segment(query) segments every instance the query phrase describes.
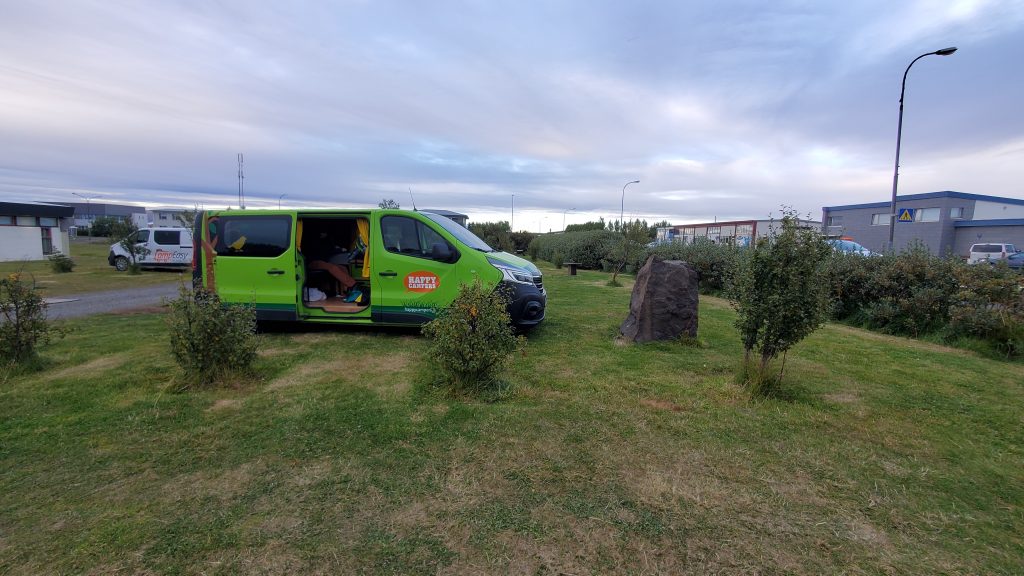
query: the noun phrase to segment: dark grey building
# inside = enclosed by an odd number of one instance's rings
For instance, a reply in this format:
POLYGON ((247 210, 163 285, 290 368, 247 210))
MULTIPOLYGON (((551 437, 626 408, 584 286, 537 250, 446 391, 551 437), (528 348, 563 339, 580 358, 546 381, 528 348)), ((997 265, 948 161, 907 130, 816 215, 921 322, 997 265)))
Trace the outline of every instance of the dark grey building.
MULTIPOLYGON (((972 244, 983 242, 1002 242, 1024 245, 1024 199, 989 196, 950 191, 928 193, 898 196, 896 206, 897 215, 894 232, 894 250, 901 250, 916 240, 925 244, 934 255, 950 253, 966 257, 972 244)), ((888 244, 890 201, 874 203, 824 207, 822 220, 825 234, 835 237, 847 237, 874 251, 884 252, 888 244)))

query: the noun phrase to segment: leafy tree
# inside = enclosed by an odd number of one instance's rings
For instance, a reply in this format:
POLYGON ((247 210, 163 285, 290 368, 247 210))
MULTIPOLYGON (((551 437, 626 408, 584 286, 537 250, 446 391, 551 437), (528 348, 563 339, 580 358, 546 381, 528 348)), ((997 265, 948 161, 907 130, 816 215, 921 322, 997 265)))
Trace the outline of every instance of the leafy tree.
POLYGON ((662 221, 654 223, 650 226, 648 232, 650 240, 654 240, 657 236, 657 232, 658 228, 668 228, 673 226, 666 220, 662 220, 662 221))
POLYGON ((564 231, 567 233, 572 232, 579 232, 593 230, 602 230, 606 229, 606 224, 602 216, 598 221, 592 221, 579 224, 570 224, 566 226, 564 231))
POLYGON ((470 223, 469 230, 486 242, 490 246, 495 249, 509 252, 513 252, 516 248, 512 236, 510 224, 506 221, 498 222, 470 223))
POLYGON ((400 204, 393 199, 383 199, 378 203, 379 208, 384 209, 400 209, 400 204))
POLYGON ((637 260, 644 251, 649 240, 647 227, 645 221, 637 220, 633 222, 627 222, 623 224, 623 233, 621 239, 612 249, 609 253, 607 259, 612 262, 614 267, 612 279, 608 282, 611 286, 618 285, 617 276, 628 263, 637 260))
POLYGON ((139 260, 143 258, 149 253, 149 249, 143 245, 138 243, 136 236, 139 229, 133 221, 129 220, 120 220, 115 223, 111 230, 110 236, 116 239, 121 248, 129 255, 130 261, 128 270, 130 274, 138 274, 140 269, 139 260))
POLYGON ((176 215, 175 217, 178 223, 188 231, 190 237, 191 239, 195 223, 195 219, 200 210, 197 205, 190 210, 184 210, 176 215))
POLYGON ((107 237, 112 237, 112 229, 120 220, 116 218, 105 216, 101 216, 95 218, 91 223, 89 229, 89 236, 92 237, 98 236, 107 237))
POLYGON ((783 209, 782 231, 773 238, 760 238, 747 257, 742 259, 732 286, 732 303, 738 314, 737 323, 744 349, 744 363, 740 378, 756 394, 767 396, 776 394, 784 372, 786 351, 825 323, 830 311, 830 294, 826 274, 832 250, 818 231, 800 227, 797 214, 789 209, 783 209), (769 363, 781 354, 783 361, 778 375, 768 375, 769 363), (759 362, 753 362, 751 357, 756 351, 760 356, 759 362))

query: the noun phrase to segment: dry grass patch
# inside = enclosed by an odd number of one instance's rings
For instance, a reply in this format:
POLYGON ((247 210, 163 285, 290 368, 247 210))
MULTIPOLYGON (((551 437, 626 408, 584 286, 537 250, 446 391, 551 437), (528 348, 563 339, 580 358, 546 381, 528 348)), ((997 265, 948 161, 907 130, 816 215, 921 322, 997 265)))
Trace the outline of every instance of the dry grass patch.
POLYGON ((119 368, 130 360, 130 355, 127 353, 114 353, 95 358, 85 363, 67 367, 54 372, 40 375, 40 378, 44 378, 48 380, 56 379, 77 378, 87 377, 119 368))

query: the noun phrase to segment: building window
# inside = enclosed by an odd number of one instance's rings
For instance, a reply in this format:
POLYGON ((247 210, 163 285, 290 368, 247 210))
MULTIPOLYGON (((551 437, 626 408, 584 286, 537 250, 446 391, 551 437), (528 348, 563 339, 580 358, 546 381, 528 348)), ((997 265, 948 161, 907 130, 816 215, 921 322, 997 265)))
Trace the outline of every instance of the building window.
POLYGON ((58 227, 58 222, 57 218, 45 217, 39 217, 39 226, 46 227, 58 227))
POLYGON ((709 237, 712 236, 717 236, 721 234, 721 227, 719 226, 709 226, 707 229, 707 234, 709 237))
POLYGON ((689 227, 683 229, 683 235, 686 236, 691 236, 691 237, 695 235, 695 228, 689 227))
POLYGON ((940 218, 940 208, 920 208, 915 211, 915 221, 920 222, 937 222, 940 218))
POLYGON ((962 219, 964 216, 964 207, 952 207, 949 214, 950 219, 962 219))
POLYGON ((4 225, 8 226, 13 225, 13 217, 11 216, 0 216, 0 226, 4 226, 4 225))
POLYGON ((827 226, 837 226, 841 225, 842 220, 842 216, 829 216, 827 222, 827 226))
POLYGON ((53 254, 52 229, 47 227, 41 228, 42 251, 44 255, 48 255, 53 254))
POLYGON ((33 226, 33 227, 38 225, 36 217, 32 216, 17 216, 16 221, 18 226, 33 226))
POLYGON ((890 218, 890 214, 886 213, 877 213, 872 215, 871 225, 880 226, 888 226, 890 218))
POLYGON ((736 236, 748 236, 752 235, 753 231, 753 225, 749 224, 743 225, 736 225, 736 236))

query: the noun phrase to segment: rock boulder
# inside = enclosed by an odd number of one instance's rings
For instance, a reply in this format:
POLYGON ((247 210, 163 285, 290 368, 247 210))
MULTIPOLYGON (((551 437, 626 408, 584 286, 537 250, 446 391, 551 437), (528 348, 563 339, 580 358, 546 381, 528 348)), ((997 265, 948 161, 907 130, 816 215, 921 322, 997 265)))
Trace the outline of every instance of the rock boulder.
POLYGON ((673 340, 683 335, 696 338, 698 325, 698 272, 686 262, 675 260, 664 260, 652 254, 638 272, 632 293, 629 314, 619 329, 623 338, 635 342, 646 342, 654 340, 673 340))

